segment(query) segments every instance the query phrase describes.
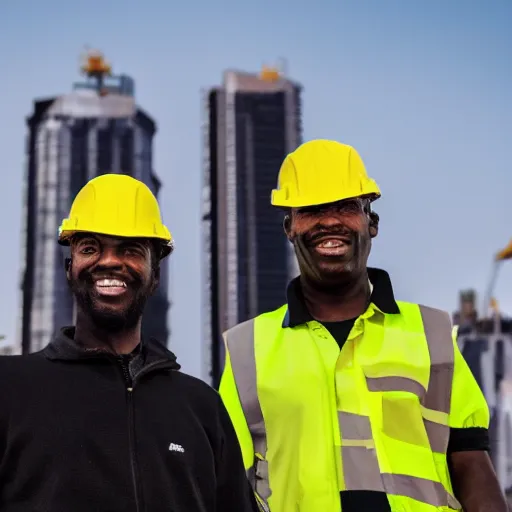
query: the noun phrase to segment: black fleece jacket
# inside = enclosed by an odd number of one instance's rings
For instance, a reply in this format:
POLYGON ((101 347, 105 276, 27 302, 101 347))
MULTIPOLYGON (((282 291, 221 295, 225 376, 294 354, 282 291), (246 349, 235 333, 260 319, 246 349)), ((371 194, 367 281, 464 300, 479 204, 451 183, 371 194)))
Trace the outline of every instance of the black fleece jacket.
POLYGON ((228 415, 217 393, 204 382, 182 373, 174 355, 156 341, 143 342, 135 357, 118 357, 99 351, 83 349, 73 342, 73 328, 66 328, 42 351, 31 355, 0 357, 0 511, 5 512, 251 512, 257 510, 244 469, 239 445, 228 415))

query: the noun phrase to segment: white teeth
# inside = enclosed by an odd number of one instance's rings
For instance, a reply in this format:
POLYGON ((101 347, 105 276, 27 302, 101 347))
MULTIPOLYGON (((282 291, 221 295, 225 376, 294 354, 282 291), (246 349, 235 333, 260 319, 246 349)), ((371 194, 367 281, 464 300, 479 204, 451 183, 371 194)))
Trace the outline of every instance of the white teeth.
POLYGON ((101 279, 96 282, 97 286, 102 287, 126 287, 126 283, 123 281, 115 279, 101 279))
POLYGON ((320 248, 321 247, 329 248, 338 247, 342 245, 342 242, 338 240, 326 240, 326 241, 320 244, 320 248))

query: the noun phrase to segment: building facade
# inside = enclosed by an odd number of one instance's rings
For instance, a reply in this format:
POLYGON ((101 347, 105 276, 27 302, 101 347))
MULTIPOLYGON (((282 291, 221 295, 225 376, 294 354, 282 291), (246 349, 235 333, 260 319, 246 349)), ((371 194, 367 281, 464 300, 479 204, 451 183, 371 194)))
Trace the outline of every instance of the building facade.
MULTIPOLYGON (((74 324, 75 308, 64 271, 64 261, 68 251, 57 244, 58 229, 62 219, 68 216, 74 196, 88 180, 105 173, 126 173, 146 183, 157 196, 161 185, 152 168, 152 147, 156 126, 153 120, 135 105, 133 79, 123 76, 99 93, 85 84, 76 84, 72 93, 56 98, 35 101, 33 113, 27 120, 28 127, 27 150, 28 162, 24 182, 22 248, 22 274, 19 337, 23 354, 39 350, 47 344, 60 327, 74 324)), ((167 321, 169 305, 167 293, 168 265, 164 260, 159 291, 149 300, 143 320, 144 335, 153 336, 166 344, 168 335, 167 321)))
POLYGON ((279 306, 285 302, 285 290, 290 277, 297 274, 297 264, 292 249, 283 232, 283 213, 270 205, 271 190, 276 186, 279 168, 286 155, 302 142, 301 107, 301 86, 279 75, 266 76, 226 70, 222 86, 208 90, 203 96, 205 118, 203 124, 204 149, 202 205, 203 251, 203 337, 205 344, 203 352, 203 378, 217 386, 224 359, 222 332, 238 323, 279 306))

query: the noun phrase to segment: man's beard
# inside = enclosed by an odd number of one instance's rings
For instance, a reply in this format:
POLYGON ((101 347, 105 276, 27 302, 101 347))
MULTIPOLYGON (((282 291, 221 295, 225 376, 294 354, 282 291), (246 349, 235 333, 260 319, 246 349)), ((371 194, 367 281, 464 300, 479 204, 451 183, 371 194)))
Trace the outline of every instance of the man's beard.
POLYGON ((93 282, 87 272, 83 271, 78 277, 78 279, 69 281, 70 288, 77 302, 78 308, 90 318, 94 325, 103 330, 109 332, 117 332, 135 327, 139 321, 141 317, 149 295, 148 291, 143 289, 140 282, 132 282, 131 285, 135 291, 133 299, 125 309, 114 309, 107 306, 100 305, 96 299, 93 289, 93 282))
POLYGON ((364 243, 359 233, 353 230, 344 227, 328 228, 321 226, 315 226, 315 228, 304 233, 298 233, 292 241, 301 273, 317 286, 327 290, 332 289, 336 290, 345 283, 353 279, 353 274, 358 271, 359 267, 366 268, 366 261, 364 243), (348 253, 342 258, 323 258, 315 253, 313 245, 315 238, 321 235, 345 236, 350 238, 350 245, 348 253))

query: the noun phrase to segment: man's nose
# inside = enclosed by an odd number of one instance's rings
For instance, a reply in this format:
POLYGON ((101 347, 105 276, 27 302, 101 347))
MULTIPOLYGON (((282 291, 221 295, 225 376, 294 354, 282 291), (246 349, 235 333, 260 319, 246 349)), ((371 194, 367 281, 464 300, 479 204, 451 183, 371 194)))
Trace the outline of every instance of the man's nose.
POLYGON ((109 267, 107 268, 121 267, 123 264, 122 260, 116 248, 104 248, 99 259, 98 264, 100 266, 109 267))
POLYGON ((337 226, 343 226, 342 215, 340 212, 333 210, 334 211, 330 211, 326 212, 324 216, 322 217, 321 224, 329 228, 337 226))

